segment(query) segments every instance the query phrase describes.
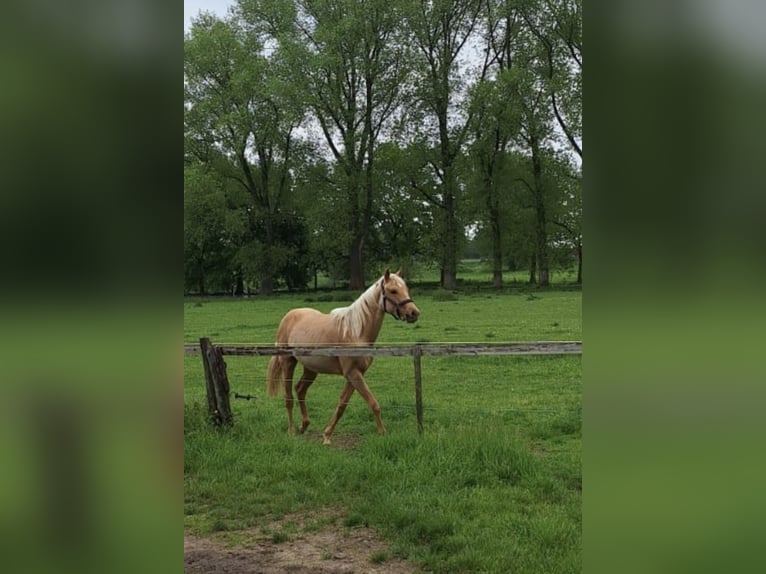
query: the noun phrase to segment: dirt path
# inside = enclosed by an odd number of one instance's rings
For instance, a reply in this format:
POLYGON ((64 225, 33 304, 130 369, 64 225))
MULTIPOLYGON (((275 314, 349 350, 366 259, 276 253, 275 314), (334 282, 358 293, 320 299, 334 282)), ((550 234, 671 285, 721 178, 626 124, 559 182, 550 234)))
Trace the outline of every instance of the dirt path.
POLYGON ((184 533, 184 573, 189 574, 272 574, 282 573, 301 574, 323 574, 378 573, 409 574, 417 571, 413 565, 391 556, 386 546, 371 529, 362 527, 347 528, 336 524, 329 524, 317 531, 302 530, 307 518, 291 516, 276 524, 269 531, 280 530, 280 524, 289 523, 298 524, 299 528, 282 542, 277 542, 258 529, 221 533, 206 538, 184 533), (372 556, 385 556, 384 560, 376 563, 371 561, 372 556))

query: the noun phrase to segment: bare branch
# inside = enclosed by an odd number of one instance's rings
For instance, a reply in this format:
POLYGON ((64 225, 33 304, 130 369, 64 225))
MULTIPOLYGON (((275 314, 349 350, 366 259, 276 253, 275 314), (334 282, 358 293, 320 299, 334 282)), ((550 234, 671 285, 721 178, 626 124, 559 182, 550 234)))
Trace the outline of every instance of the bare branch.
POLYGON ((519 177, 520 178, 516 178, 513 180, 519 182, 523 183, 532 194, 535 195, 535 191, 527 181, 523 178, 519 177))

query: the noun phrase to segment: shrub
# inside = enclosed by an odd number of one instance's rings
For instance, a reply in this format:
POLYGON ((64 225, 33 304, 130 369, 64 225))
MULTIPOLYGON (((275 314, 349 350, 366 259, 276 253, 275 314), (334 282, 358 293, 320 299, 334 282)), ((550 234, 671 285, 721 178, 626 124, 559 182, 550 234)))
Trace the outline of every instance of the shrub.
POLYGON ((458 299, 458 296, 454 292, 446 290, 439 290, 433 293, 432 298, 435 301, 454 301, 458 299))

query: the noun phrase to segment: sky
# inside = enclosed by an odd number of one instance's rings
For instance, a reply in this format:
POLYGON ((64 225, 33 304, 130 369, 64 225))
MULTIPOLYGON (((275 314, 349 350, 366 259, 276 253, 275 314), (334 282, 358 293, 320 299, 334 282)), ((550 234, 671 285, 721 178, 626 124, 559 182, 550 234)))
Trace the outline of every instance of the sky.
POLYGON ((204 10, 212 12, 220 16, 225 16, 229 7, 236 2, 233 0, 184 0, 184 32, 188 32, 190 28, 192 18, 197 16, 200 10, 204 10))

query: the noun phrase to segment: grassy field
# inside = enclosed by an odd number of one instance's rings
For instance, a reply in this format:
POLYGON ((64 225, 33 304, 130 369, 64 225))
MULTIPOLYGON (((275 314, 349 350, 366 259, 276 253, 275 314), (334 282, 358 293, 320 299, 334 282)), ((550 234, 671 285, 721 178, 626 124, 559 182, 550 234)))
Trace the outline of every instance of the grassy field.
MULTIPOLYGON (((492 264, 488 261, 473 259, 463 259, 458 264, 458 281, 466 283, 481 283, 485 285, 491 285, 492 277, 492 264)), ((550 280, 553 285, 560 285, 574 283, 576 279, 576 267, 566 269, 550 269, 550 280)), ((521 269, 514 271, 503 270, 504 284, 527 284, 529 277, 529 269, 521 269)), ((440 272, 438 267, 418 269, 414 279, 420 282, 439 282, 440 272)))
MULTIPOLYGON (((410 560, 429 572, 580 572, 581 441, 580 357, 423 357, 424 435, 416 434, 412 364, 408 358, 377 358, 367 374, 368 384, 380 402, 387 435, 378 437, 368 406, 355 394, 333 437, 334 446, 322 447, 320 435, 338 400, 342 384, 340 377, 320 376, 307 395, 312 424, 305 437, 288 437, 283 400, 266 398, 264 358, 226 357, 232 391, 257 396, 254 401, 234 401, 235 427, 223 433, 210 428, 205 421, 204 379, 199 356, 185 357, 185 529, 198 534, 226 531, 234 545, 241 540, 243 528, 255 529, 276 542, 301 534, 288 522, 278 532, 268 530, 273 520, 298 512, 324 516, 323 509, 341 510, 342 519, 320 518, 302 528, 350 528, 366 524, 387 539, 391 554, 410 560)), ((573 340, 581 339, 580 292, 563 291, 455 294, 413 289, 411 293, 423 313, 417 325, 406 325, 387 318, 378 342, 573 340)), ((185 341, 192 342, 207 335, 216 343, 271 343, 280 317, 292 307, 309 305, 326 311, 352 299, 348 293, 326 293, 235 301, 185 300, 185 341)), ((370 560, 383 562, 388 556, 376 554, 370 560)))
MULTIPOLYGON (((491 285, 492 279, 492 270, 490 262, 477 259, 463 259, 458 264, 458 284, 462 287, 480 285, 487 287, 491 285)), ((409 279, 419 283, 434 285, 439 283, 440 271, 438 267, 419 266, 409 273, 409 279)), ((554 269, 550 271, 550 283, 555 286, 565 286, 573 284, 576 279, 576 267, 566 269, 554 269)), ((529 270, 523 270, 510 271, 504 270, 503 277, 505 285, 525 286, 528 282, 529 270)), ((326 275, 320 274, 318 278, 318 288, 323 289, 331 289, 336 287, 326 275)))

